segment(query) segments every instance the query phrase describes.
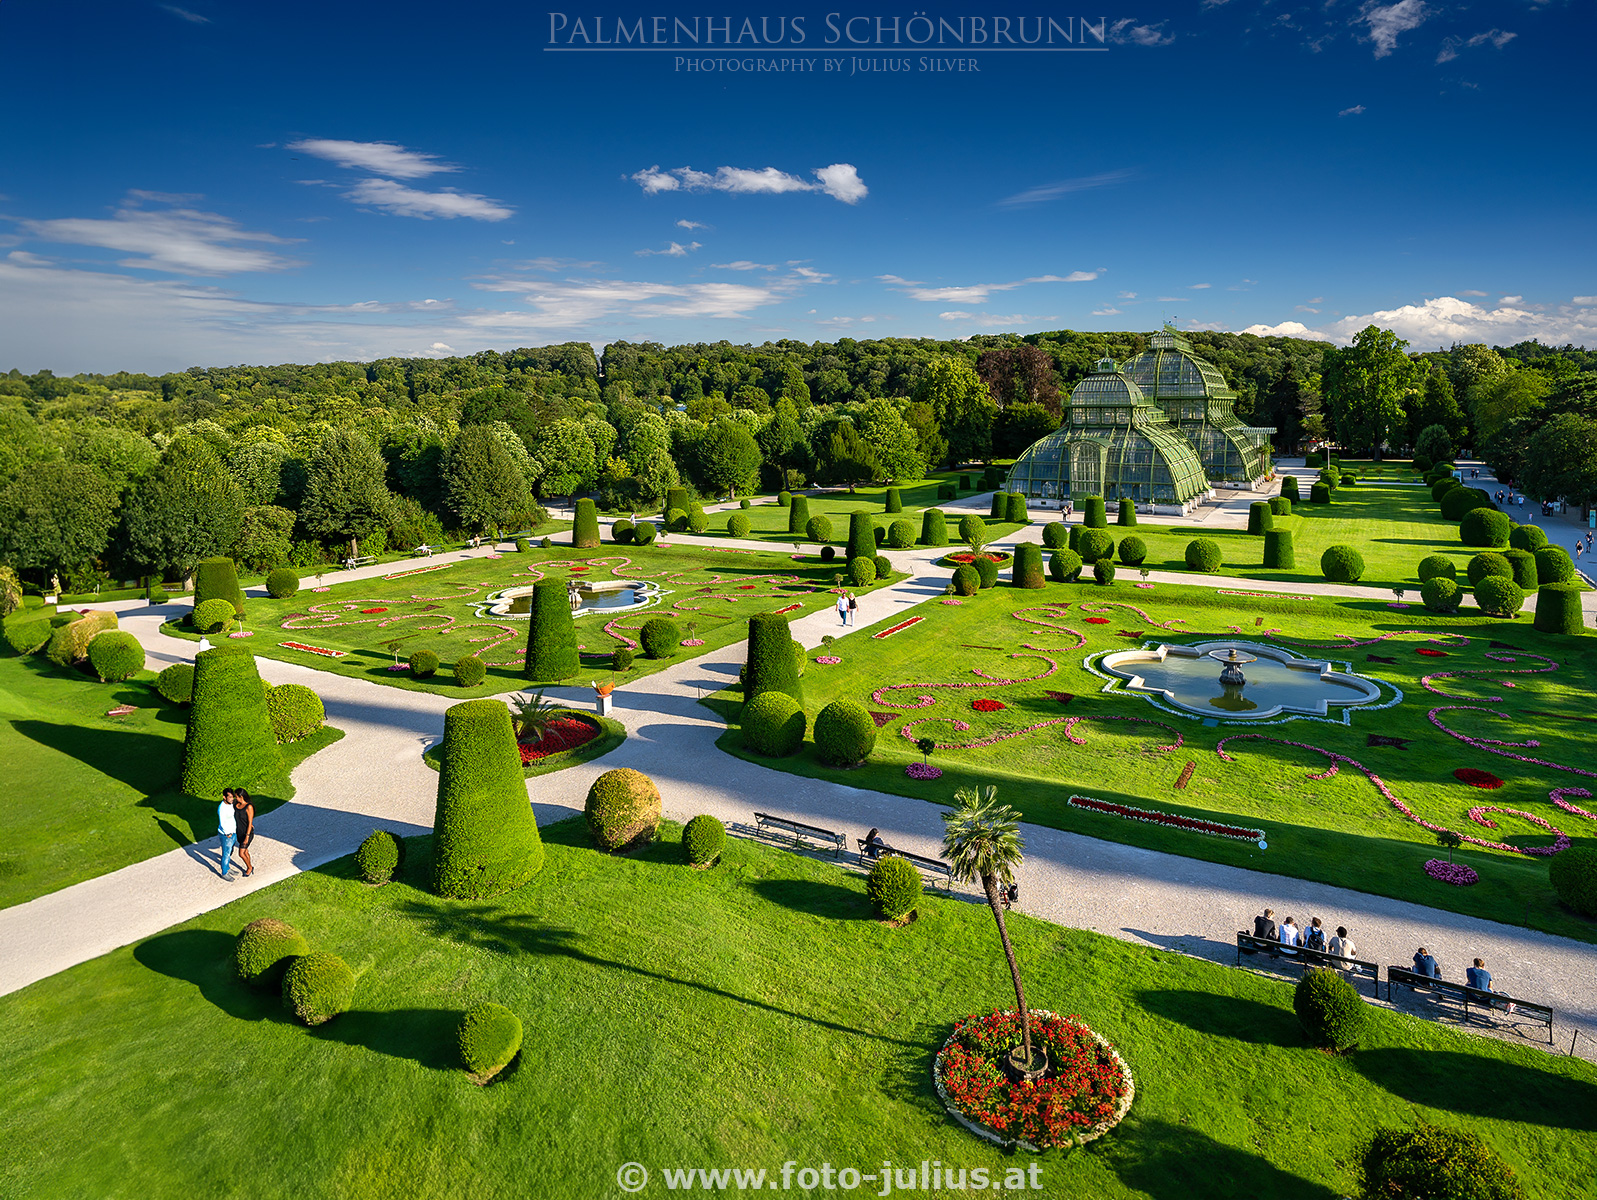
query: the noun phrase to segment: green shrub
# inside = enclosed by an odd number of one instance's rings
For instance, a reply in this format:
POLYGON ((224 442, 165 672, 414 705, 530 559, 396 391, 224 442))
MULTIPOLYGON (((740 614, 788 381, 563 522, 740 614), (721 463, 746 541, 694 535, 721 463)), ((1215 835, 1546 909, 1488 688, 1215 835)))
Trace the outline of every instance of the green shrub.
POLYGON ((514 540, 514 548, 517 553, 530 553, 531 545, 529 539, 523 537, 519 537, 514 540))
POLYGON ((744 744, 757 753, 772 757, 785 757, 794 753, 802 746, 807 727, 807 717, 801 705, 786 692, 766 691, 756 695, 743 704, 740 721, 744 744))
POLYGON ((964 597, 974 596, 981 587, 981 578, 979 573, 972 564, 962 564, 955 569, 952 576, 952 584, 956 595, 964 597))
POLYGON ((194 575, 194 602, 196 609, 207 602, 217 598, 227 601, 233 612, 242 615, 244 611, 244 596, 238 580, 235 564, 231 558, 214 557, 201 560, 196 564, 194 575))
POLYGON ((88 659, 94 671, 103 682, 118 682, 128 679, 143 669, 145 662, 144 648, 132 634, 121 630, 107 630, 96 635, 88 646, 88 659))
POLYGON ((654 617, 644 623, 640 631, 639 638, 644 655, 652 659, 666 659, 674 657, 680 649, 681 631, 675 621, 665 617, 654 617))
POLYGON ((5 623, 4 630, 7 643, 17 655, 28 655, 36 653, 47 645, 52 640, 52 626, 45 616, 21 619, 14 619, 5 623))
POLYGON ((870 513, 856 510, 850 514, 849 529, 847 540, 846 558, 851 561, 860 557, 874 558, 876 544, 874 535, 875 525, 870 513))
POLYGON ((1456 581, 1457 575, 1456 562, 1450 557, 1437 554, 1427 556, 1420 561, 1418 568, 1418 577, 1422 583, 1430 578, 1443 578, 1456 581))
POLYGON ((529 680, 554 681, 572 678, 580 669, 580 657, 577 648, 577 638, 566 582, 546 577, 535 582, 529 613, 528 635, 524 653, 523 672, 529 680))
POLYGON ((877 555, 873 561, 876 572, 876 580, 881 581, 887 580, 893 572, 892 562, 884 555, 877 555))
POLYGON ((889 514, 902 512, 902 506, 900 490, 895 487, 891 487, 886 490, 884 511, 889 514))
POLYGON ((1314 1045, 1341 1052, 1356 1047, 1368 1017, 1368 1008, 1356 989, 1338 970, 1324 968, 1307 970, 1295 987, 1293 1006, 1306 1038, 1314 1045))
POLYGON ((980 581, 980 588, 987 589, 996 586, 999 572, 997 563, 987 556, 983 555, 976 558, 972 565, 976 568, 980 581))
POLYGON ((1478 547, 1505 547, 1509 544, 1510 520, 1506 513, 1490 508, 1476 508, 1466 513, 1460 521, 1460 537, 1463 544, 1478 547))
POLYGON ((632 768, 616 768, 602 774, 591 787, 586 800, 584 812, 590 833, 598 847, 608 852, 615 852, 653 841, 657 835, 661 814, 661 799, 659 791, 650 777, 632 768))
POLYGON ((974 514, 967 514, 960 519, 958 526, 958 531, 961 541, 968 545, 978 542, 985 542, 987 538, 987 526, 985 520, 974 514))
POLYGON ((1357 478, 1356 474, 1350 471, 1344 471, 1340 473, 1339 481, 1339 485, 1343 487, 1351 487, 1357 485, 1357 478))
POLYGON ((291 924, 275 918, 262 918, 249 923, 236 938, 234 957, 235 969, 240 980, 249 985, 264 988, 280 988, 283 975, 293 960, 311 952, 308 943, 291 924))
POLYGON ((1486 492, 1478 488, 1460 487, 1445 493, 1440 503, 1440 510, 1443 517, 1448 520, 1457 522, 1462 520, 1466 513, 1475 509, 1495 507, 1486 492))
POLYGON ((822 761, 835 765, 850 766, 865 761, 874 747, 878 729, 869 712, 860 704, 847 700, 837 700, 826 705, 817 716, 814 727, 814 739, 817 752, 822 761))
POLYGON ((1300 499, 1299 482, 1297 476, 1286 476, 1282 478, 1281 491, 1281 497, 1291 502, 1296 502, 1300 499))
POLYGON ((1045 586, 1045 579, 1041 547, 1032 543, 1024 543, 1016 547, 1011 569, 1012 585, 1018 588, 1039 589, 1045 586))
POLYGON ((452 669, 452 673, 457 685, 464 688, 473 688, 483 683, 486 677, 486 664, 478 655, 469 654, 463 656, 456 661, 452 669))
POLYGON ((266 576, 265 585, 268 596, 274 599, 286 599, 296 595, 300 587, 300 577, 291 569, 280 567, 273 570, 266 576))
POLYGON ((1331 582, 1346 583, 1358 582, 1365 569, 1365 563, 1360 553, 1353 547, 1339 544, 1327 548, 1322 555, 1320 562, 1322 575, 1331 582))
POLYGON ((538 873, 543 865, 544 849, 528 798, 525 778, 508 707, 502 700, 490 697, 457 703, 446 710, 435 806, 433 888, 440 896, 462 899, 483 899, 521 887, 538 873))
POLYGON ((282 994, 285 1006, 295 1018, 308 1026, 319 1025, 348 1010, 353 998, 356 980, 355 975, 341 957, 327 952, 312 952, 294 958, 283 975, 282 994))
POLYGON ((868 586, 876 580, 876 566, 872 557, 855 557, 848 562, 848 572, 851 583, 856 588, 868 586))
POLYGON ((1511 1168, 1480 1137, 1468 1131, 1445 1129, 1420 1122, 1414 1129, 1381 1129, 1376 1132, 1360 1154, 1360 1170, 1363 1200, 1524 1200, 1524 1191, 1511 1168))
POLYGON ((1474 596, 1477 606, 1488 615, 1499 618, 1511 618, 1518 613, 1525 599, 1525 592, 1510 578, 1491 576, 1482 579, 1474 588, 1474 596))
POLYGON ((887 532, 887 542, 893 549, 909 549, 915 545, 915 531, 911 522, 907 520, 893 521, 887 532))
POLYGON ((1597 848, 1575 846, 1551 857, 1549 868, 1549 877, 1551 885, 1560 902, 1586 917, 1597 918, 1597 848))
POLYGON ((1072 550, 1062 549, 1051 555, 1049 563, 1049 575, 1052 580, 1059 583, 1073 582, 1078 579, 1083 566, 1082 558, 1072 550))
POLYGON ((929 509, 924 511, 920 541, 921 545, 931 547, 941 547, 949 544, 945 514, 940 509, 929 509))
POLYGON ((831 520, 826 515, 818 515, 809 519, 804 530, 809 541, 821 543, 829 542, 834 534, 831 520))
POLYGON ((1311 484, 1309 502, 1313 504, 1331 504, 1331 495, 1330 490, 1324 482, 1316 482, 1311 484))
POLYGON ((1103 558, 1094 562, 1093 567, 1094 580, 1100 585, 1107 586, 1113 584, 1116 574, 1116 569, 1113 563, 1107 558, 1103 558))
POLYGON ((708 529, 708 518, 702 507, 695 505, 688 510, 687 529, 690 533, 701 534, 708 529))
POLYGON ((571 545, 575 548, 594 548, 600 546, 600 535, 597 508, 593 499, 588 497, 578 498, 575 504, 571 545))
POLYGON ((866 879, 866 895, 879 915, 885 920, 898 921, 914 912, 922 896, 923 886, 919 871, 907 859, 890 854, 877 859, 866 879))
POLYGON ((1449 474, 1438 479, 1431 484, 1430 491, 1433 501, 1439 503, 1448 492, 1463 486, 1458 479, 1449 474))
POLYGON ((179 662, 168 666, 159 673, 156 680, 156 688, 159 694, 171 704, 189 704, 192 698, 194 675, 194 667, 191 663, 179 662))
POLYGON ((553 548, 553 544, 552 539, 545 535, 540 542, 540 546, 545 549, 553 548))
POLYGON ((726 840, 726 831, 721 821, 709 814, 701 814, 691 819, 683 829, 682 845, 686 861, 693 866, 709 866, 723 853, 726 840))
POLYGON ((252 654, 242 648, 227 646, 201 651, 195 659, 191 711, 185 736, 181 780, 183 790, 190 795, 209 798, 232 786, 248 786, 281 770, 281 760, 268 709, 266 693, 252 654))
POLYGON ((404 856, 404 843, 390 831, 379 829, 374 831, 360 844, 355 856, 355 865, 365 882, 374 885, 386 884, 402 867, 404 856))
POLYGON ((1292 508, 1291 501, 1283 496, 1272 497, 1269 503, 1272 516, 1290 515, 1292 508))
POLYGON ((1089 527, 1084 529, 1078 540, 1076 548, 1084 563, 1092 563, 1105 558, 1112 558, 1115 548, 1114 540, 1105 527, 1089 527))
POLYGON ((1538 587, 1534 623, 1535 628, 1543 632, 1568 635, 1581 634, 1584 630, 1580 586, 1569 583, 1554 583, 1538 587))
POLYGON ((310 688, 304 685, 290 683, 273 687, 267 696, 267 708, 276 741, 280 744, 290 743, 303 739, 322 727, 325 721, 325 710, 321 698, 310 688))
POLYGON ((1570 555, 1562 547, 1549 545, 1538 549, 1534 552, 1536 561, 1538 584, 1572 582, 1575 577, 1575 568, 1570 555))
POLYGON ((1143 539, 1135 535, 1123 537, 1118 546, 1118 556, 1121 563, 1130 566, 1140 566, 1146 559, 1147 550, 1143 539))
POLYGON ((1438 424, 1431 424, 1421 429, 1415 439, 1415 448, 1416 460, 1422 457, 1430 461, 1443 461, 1452 457, 1453 451, 1452 440, 1446 428, 1438 424))
POLYGON ((464 1013, 457 1032, 457 1043, 463 1068, 474 1082, 485 1085, 511 1064, 521 1049, 523 1038, 522 1022, 511 1010, 497 1003, 483 1002, 474 1005, 464 1013))
POLYGON ((412 675, 418 678, 431 678, 437 671, 440 664, 439 656, 435 652, 423 649, 415 651, 409 657, 408 662, 412 675))
POLYGON ((1083 501, 1084 527, 1091 529, 1107 528, 1107 521, 1105 499, 1101 496, 1086 496, 1083 501))
POLYGON ((793 498, 791 493, 785 490, 780 491, 777 500, 778 507, 789 507, 792 503, 793 498))
POLYGON ((726 525, 728 535, 734 538, 747 538, 751 530, 751 521, 747 515, 740 511, 734 513, 728 517, 726 525))
POLYGON ((991 498, 988 520, 996 522, 1004 521, 1007 509, 1007 493, 1000 491, 995 491, 991 498))
POLYGON ((1421 586, 1421 595, 1423 604, 1428 610, 1441 613, 1450 613, 1456 611, 1461 599, 1461 593, 1457 584, 1453 579, 1443 576, 1435 576, 1424 581, 1421 586))
POLYGON ((1022 493, 1012 492, 1007 494, 1004 519, 1008 523, 1023 525, 1029 524, 1027 497, 1022 493))
POLYGON ((625 672, 631 669, 634 661, 634 655, 631 647, 622 645, 615 648, 611 654, 612 664, 612 670, 618 672, 625 672))
POLYGON ((739 500, 739 505, 740 509, 747 510, 751 508, 752 504, 749 498, 745 497, 739 500))
POLYGON ((674 509, 680 510, 685 513, 692 503, 692 498, 688 488, 679 486, 667 489, 664 507, 668 511, 674 509))
POLYGON ((1079 544, 1080 538, 1085 529, 1083 525, 1071 525, 1069 528, 1069 534, 1066 548, 1074 552, 1079 550, 1079 544))
POLYGON ((1269 503, 1265 501, 1255 501, 1250 504, 1248 518, 1247 531, 1248 535, 1261 536, 1273 528, 1273 516, 1269 503))
POLYGON ((1471 586, 1476 586, 1484 579, 1492 576, 1508 579, 1513 579, 1513 569, 1506 557, 1500 554, 1488 551, 1473 555, 1467 566, 1467 577, 1471 586))
POLYGON ((1206 573, 1217 572, 1222 564, 1221 548, 1214 540, 1205 538, 1199 538, 1188 543, 1184 557, 1186 565, 1190 570, 1206 573))
POLYGON ((1049 549, 1058 549, 1063 548, 1068 544, 1069 536, 1069 526, 1060 520, 1044 524, 1043 531, 1043 545, 1049 549))
POLYGON ((685 509, 671 508, 664 511, 663 518, 665 527, 668 532, 686 532, 688 523, 688 515, 685 509))
POLYGON ((1288 529, 1272 529, 1265 534, 1263 557, 1263 566, 1269 569, 1288 570, 1295 568, 1295 554, 1292 531, 1288 529))
POLYGON ((145 599, 152 606, 165 604, 169 599, 169 595, 166 589, 158 584, 153 584, 145 590, 145 599))
POLYGON ((1124 527, 1134 527, 1138 525, 1134 502, 1129 498, 1120 498, 1118 506, 1117 525, 1124 527))
POLYGON ((1512 570, 1515 583, 1527 592, 1534 591, 1538 585, 1536 567, 1534 555, 1524 550, 1509 549, 1501 552, 1503 557, 1507 560, 1512 570))
POLYGON ((749 618, 744 681, 745 700, 750 700, 763 693, 775 691, 787 694, 802 705, 803 699, 802 685, 789 647, 792 640, 788 620, 783 616, 772 613, 762 613, 749 618))
POLYGON ((634 524, 629 518, 619 518, 612 523, 611 528, 612 541, 616 544, 628 544, 633 540, 634 524))
POLYGON ((1510 532, 1509 543, 1511 547, 1533 553, 1548 544, 1547 536, 1541 528, 1535 525, 1528 524, 1515 526, 1510 532))
MULTIPOLYGON (((806 533, 810 519, 808 497, 801 495, 791 495, 789 509, 789 534, 793 535, 806 533)), ((824 539, 811 538, 811 540, 829 540, 829 533, 828 538, 824 539)))
POLYGON ((658 537, 658 527, 651 521, 640 521, 634 527, 631 535, 633 544, 646 547, 652 545, 658 537))
POLYGON ((223 632, 237 616, 237 611, 231 602, 224 599, 212 599, 196 605, 191 613, 191 621, 194 628, 202 634, 223 632))
POLYGON ((1423 475, 1431 469, 1432 461, 1421 454, 1416 454, 1412 460, 1412 469, 1417 473, 1423 475))
POLYGON ((1305 455, 1305 465, 1308 467, 1320 467, 1324 465, 1326 460, 1324 452, 1315 451, 1309 452, 1305 455))
POLYGON ((968 474, 961 474, 958 478, 958 489, 966 491, 973 490, 972 483, 972 477, 968 474))

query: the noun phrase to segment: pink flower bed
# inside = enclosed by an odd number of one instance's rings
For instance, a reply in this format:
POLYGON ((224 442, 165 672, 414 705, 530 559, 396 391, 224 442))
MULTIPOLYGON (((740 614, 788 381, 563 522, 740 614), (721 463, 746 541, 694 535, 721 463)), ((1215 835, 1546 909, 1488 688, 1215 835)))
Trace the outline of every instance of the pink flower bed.
POLYGON ((254 631, 236 631, 226 635, 231 639, 243 639, 253 637, 254 631))
MULTIPOLYGON (((454 564, 442 563, 400 571, 382 576, 386 580, 395 580, 448 568, 454 564)), ((496 554, 490 557, 498 557, 496 554)), ((324 589, 314 589, 319 591, 324 589)))
POLYGON ((1457 886, 1470 886, 1478 882, 1479 876, 1475 870, 1465 865, 1430 858, 1423 866, 1426 874, 1440 881, 1457 886))
POLYGON ((701 646, 705 644, 703 639, 695 638, 681 640, 680 645, 687 647, 692 647, 701 646))
POLYGON ((1597 815, 1582 808, 1567 802, 1563 796, 1573 796, 1585 798, 1590 798, 1592 793, 1585 789, 1555 789, 1550 792, 1549 797, 1556 806, 1571 813, 1591 819, 1597 820, 1597 815))
POLYGON ((906 776, 912 779, 921 780, 934 780, 940 778, 943 773, 941 769, 924 763, 910 763, 905 770, 906 776))
POLYGON ((914 688, 945 689, 983 688, 1035 681, 1053 675, 1058 669, 1058 663, 1040 654, 1017 654, 1010 654, 1009 658, 1036 657, 1049 664, 1046 670, 1034 676, 1018 679, 1000 679, 987 675, 978 668, 973 668, 972 673, 990 681, 986 683, 968 682, 942 683, 910 683, 884 686, 873 691, 870 697, 873 702, 889 707, 904 709, 915 709, 928 707, 936 703, 936 697, 924 693, 916 697, 914 703, 896 704, 885 698, 885 693, 914 688))
POLYGON ((813 658, 817 664, 826 666, 839 664, 843 661, 839 656, 824 655, 813 658))
POLYGON ((1533 814, 1520 810, 1510 808, 1493 806, 1476 806, 1469 810, 1468 815, 1471 820, 1487 828, 1494 829, 1498 828, 1497 823, 1485 815, 1492 812, 1519 817, 1552 833, 1555 839, 1553 846, 1541 847, 1518 848, 1522 853, 1550 856, 1568 848, 1571 843, 1569 837, 1545 820, 1533 814))
MULTIPOLYGON (((1151 626, 1156 628, 1171 629, 1177 625, 1190 623, 1182 618, 1176 618, 1163 622, 1157 622, 1144 610, 1137 606, 1123 602, 1106 602, 1098 605, 1081 604, 1080 608, 1082 612, 1097 613, 1106 612, 1112 608, 1121 608, 1134 613, 1151 626)), ((1089 616, 1088 620, 1098 624, 1089 616)))
POLYGON ((1072 794, 1067 800, 1070 806, 1127 818, 1133 820, 1189 830, 1245 841, 1260 841, 1266 836, 1263 830, 1230 825, 1160 811, 1139 808, 1072 794))

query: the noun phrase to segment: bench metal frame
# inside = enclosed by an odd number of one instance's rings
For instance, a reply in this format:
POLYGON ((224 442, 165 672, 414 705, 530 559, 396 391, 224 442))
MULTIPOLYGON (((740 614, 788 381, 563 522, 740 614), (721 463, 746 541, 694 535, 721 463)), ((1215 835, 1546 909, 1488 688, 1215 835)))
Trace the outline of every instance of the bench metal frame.
POLYGON ((870 853, 871 848, 864 839, 857 839, 860 861, 862 865, 885 856, 897 856, 905 859, 913 865, 936 887, 940 882, 945 891, 951 893, 952 887, 952 866, 942 860, 916 854, 879 842, 874 845, 875 854, 870 853))
POLYGON ((1338 969, 1350 974, 1368 977, 1372 990, 1372 998, 1379 999, 1380 968, 1377 962, 1343 957, 1301 946, 1290 947, 1292 953, 1287 953, 1281 942, 1271 939, 1258 937, 1239 930, 1236 936, 1236 964, 1240 967, 1243 952, 1266 953, 1278 961, 1295 963, 1305 968, 1322 966, 1338 969))
POLYGON ((1505 993, 1479 989, 1396 966, 1387 966, 1387 1000, 1391 1002, 1393 985, 1404 985, 1412 990, 1422 989, 1443 997, 1461 1002, 1468 1020, 1472 1001, 1477 1009, 1500 1012, 1507 1017, 1527 1010, 1537 1021, 1546 1024, 1549 1045, 1554 1045, 1553 1032, 1554 1010, 1548 1006, 1523 1000, 1505 993), (1513 1004, 1516 1010, 1515 1014, 1502 1013, 1507 1004, 1513 1004))
POLYGON ((846 847, 846 836, 840 832, 764 813, 755 812, 756 827, 763 832, 769 832, 770 828, 780 829, 790 835, 796 848, 829 849, 835 857, 840 857, 846 847), (813 847, 806 839, 824 844, 813 847))

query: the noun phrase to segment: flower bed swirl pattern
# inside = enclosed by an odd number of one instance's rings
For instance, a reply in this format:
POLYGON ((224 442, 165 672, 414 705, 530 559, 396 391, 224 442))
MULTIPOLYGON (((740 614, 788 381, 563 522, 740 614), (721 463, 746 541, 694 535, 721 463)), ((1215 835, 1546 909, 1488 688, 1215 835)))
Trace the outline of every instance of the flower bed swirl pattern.
POLYGON ((1073 794, 1067 801, 1071 806, 1149 823, 1199 832, 1245 841, 1259 841, 1265 837, 1265 830, 1232 825, 1110 802, 1073 794))

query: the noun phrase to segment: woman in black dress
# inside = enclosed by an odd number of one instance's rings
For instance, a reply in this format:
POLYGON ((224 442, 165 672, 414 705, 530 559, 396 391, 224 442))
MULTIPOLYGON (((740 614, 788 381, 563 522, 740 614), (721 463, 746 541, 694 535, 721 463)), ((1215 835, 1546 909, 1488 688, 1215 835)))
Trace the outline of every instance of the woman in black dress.
POLYGON ((237 810, 238 844, 238 851, 245 868, 243 874, 247 877, 254 872, 249 849, 253 839, 255 810, 248 792, 242 789, 235 789, 235 806, 237 810))

